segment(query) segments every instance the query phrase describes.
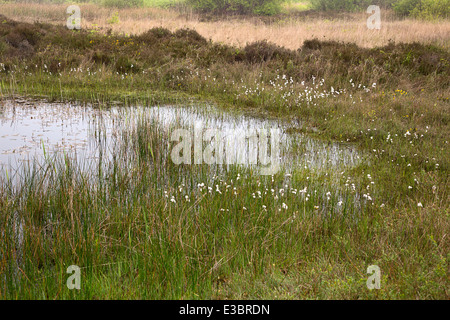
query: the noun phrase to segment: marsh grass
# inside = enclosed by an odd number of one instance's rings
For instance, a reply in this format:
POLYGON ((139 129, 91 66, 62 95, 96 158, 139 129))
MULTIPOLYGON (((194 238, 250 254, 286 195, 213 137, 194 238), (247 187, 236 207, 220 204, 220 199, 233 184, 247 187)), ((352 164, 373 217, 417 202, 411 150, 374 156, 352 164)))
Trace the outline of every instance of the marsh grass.
POLYGON ((17 169, 18 179, 13 184, 14 176, 2 183, 1 231, 4 237, 2 244, 2 298, 118 298, 122 297, 160 299, 205 298, 220 294, 219 288, 236 273, 251 272, 254 279, 262 279, 274 263, 290 263, 315 237, 303 232, 312 226, 303 224, 306 219, 316 221, 313 228, 326 233, 352 226, 363 217, 365 204, 355 205, 355 192, 350 190, 325 196, 326 190, 337 189, 336 181, 327 178, 323 172, 315 178, 315 172, 294 171, 292 175, 286 175, 282 172, 272 177, 263 177, 248 169, 233 166, 212 174, 210 165, 175 165, 165 157, 170 153, 167 134, 154 122, 143 120, 133 129, 123 132, 122 142, 113 159, 97 171, 83 171, 77 162, 57 155, 49 156, 46 163, 17 169), (65 286, 65 271, 71 263, 82 267, 82 291, 70 292, 65 286))

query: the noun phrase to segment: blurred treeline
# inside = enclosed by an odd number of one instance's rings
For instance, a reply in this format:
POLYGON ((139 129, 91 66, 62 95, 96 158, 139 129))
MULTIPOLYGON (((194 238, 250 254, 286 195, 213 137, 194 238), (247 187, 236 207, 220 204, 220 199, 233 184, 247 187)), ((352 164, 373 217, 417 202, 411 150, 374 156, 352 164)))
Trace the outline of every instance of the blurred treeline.
POLYGON ((283 4, 288 2, 293 3, 300 2, 306 5, 309 9, 317 11, 323 11, 352 12, 364 10, 371 5, 378 5, 384 9, 390 9, 400 16, 409 16, 422 19, 429 19, 448 18, 450 11, 450 0, 80 0, 76 1, 64 0, 0 0, 2 2, 52 3, 56 4, 77 2, 80 3, 86 2, 95 3, 103 6, 120 8, 149 6, 166 7, 184 5, 190 7, 196 11, 203 13, 215 14, 266 15, 275 15, 282 12, 283 4))

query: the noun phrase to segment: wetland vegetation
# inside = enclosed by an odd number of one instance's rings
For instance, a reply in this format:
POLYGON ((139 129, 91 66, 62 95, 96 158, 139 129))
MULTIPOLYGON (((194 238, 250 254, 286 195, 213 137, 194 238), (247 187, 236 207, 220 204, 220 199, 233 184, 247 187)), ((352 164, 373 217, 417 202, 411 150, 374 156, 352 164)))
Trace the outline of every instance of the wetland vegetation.
MULTIPOLYGON (((159 26, 134 35, 95 28, 72 30, 56 24, 19 22, 0 14, 0 129, 14 125, 13 113, 34 117, 38 110, 56 110, 63 127, 69 122, 59 112, 72 108, 69 118, 89 112, 87 141, 93 144, 95 166, 85 164, 82 157, 50 148, 37 137, 34 148, 44 156, 0 172, 0 298, 5 299, 338 299, 446 299, 449 295, 449 125, 450 51, 442 42, 395 42, 365 47, 333 40, 308 39, 296 50, 262 40, 240 46, 210 41, 193 29, 170 30, 159 26), (245 119, 252 123, 271 122, 283 127, 284 137, 298 137, 283 157, 298 157, 272 176, 261 176, 250 166, 177 165, 168 159, 173 144, 169 135, 175 128, 191 126, 183 121, 201 114, 213 126, 245 119), (66 268, 72 264, 82 267, 82 290, 68 290, 66 268), (380 290, 367 290, 367 266, 379 265, 382 277, 380 290), (167 124, 159 118, 145 116, 158 108, 175 114, 167 124), (110 153, 102 151, 104 139, 108 139, 110 153), (323 166, 311 165, 324 157, 323 166), (144 110, 131 117, 130 110, 144 110)), ((14 133, 27 135, 20 126, 14 133)))

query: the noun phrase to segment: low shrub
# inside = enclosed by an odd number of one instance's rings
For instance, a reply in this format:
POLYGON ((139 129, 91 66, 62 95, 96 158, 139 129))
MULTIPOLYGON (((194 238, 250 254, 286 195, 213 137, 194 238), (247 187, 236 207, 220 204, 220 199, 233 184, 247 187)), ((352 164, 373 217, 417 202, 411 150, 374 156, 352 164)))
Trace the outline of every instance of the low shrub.
POLYGON ((281 11, 281 5, 285 0, 187 0, 188 4, 197 11, 204 13, 221 14, 244 14, 267 15, 275 15, 281 11))
POLYGON ((448 18, 450 13, 450 0, 397 0, 393 5, 393 9, 397 14, 405 16, 412 16, 416 18, 425 19, 429 20, 441 18, 448 18))
POLYGON ((138 7, 142 7, 144 4, 144 0, 103 0, 102 4, 106 7, 123 8, 138 7))
POLYGON ((396 0, 311 0, 311 4, 313 9, 321 11, 350 11, 350 12, 359 10, 363 10, 367 9, 371 5, 377 5, 386 8, 390 8, 396 0))

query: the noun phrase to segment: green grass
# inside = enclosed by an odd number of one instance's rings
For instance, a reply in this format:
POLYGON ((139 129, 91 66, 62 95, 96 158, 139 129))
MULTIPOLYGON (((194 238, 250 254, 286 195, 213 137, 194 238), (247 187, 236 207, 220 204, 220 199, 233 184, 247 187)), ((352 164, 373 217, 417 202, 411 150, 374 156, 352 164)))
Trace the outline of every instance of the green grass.
POLYGON ((358 166, 326 175, 297 168, 287 182, 283 171, 272 177, 262 177, 244 168, 235 168, 212 181, 207 166, 178 166, 160 161, 167 151, 167 134, 154 124, 143 121, 136 130, 122 132, 132 152, 121 152, 109 170, 87 174, 79 171, 79 164, 66 161, 61 155, 43 167, 31 168, 14 190, 5 180, 0 185, 0 230, 4 240, 0 245, 0 294, 3 299, 30 298, 101 298, 220 299, 273 298, 416 299, 444 299, 448 298, 449 220, 448 186, 449 182, 449 53, 447 49, 418 44, 390 44, 386 47, 370 49, 333 42, 309 41, 297 52, 261 42, 238 48, 208 42, 193 31, 182 30, 172 33, 164 29, 153 29, 141 36, 105 35, 94 32, 72 32, 47 25, 30 25, 8 22, 0 25, 1 60, 0 85, 2 99, 19 95, 44 96, 51 100, 75 100, 107 106, 113 101, 122 101, 125 105, 203 102, 213 103, 226 110, 241 110, 258 116, 301 121, 305 125, 291 129, 328 141, 347 143, 370 156, 358 166), (65 287, 66 269, 71 263, 82 267, 82 291, 70 291, 65 287), (379 265, 382 273, 381 289, 370 291, 365 287, 367 265, 379 265), (24 238, 20 247, 17 243, 18 220, 22 222, 24 238), (212 193, 196 188, 202 182, 212 187, 212 193), (305 186, 310 194, 308 201, 298 194, 305 186), (336 211, 340 200, 344 209, 336 211), (216 183, 223 194, 216 192, 216 183))
POLYGON ((281 6, 283 6, 283 10, 289 13, 301 12, 306 11, 312 8, 311 3, 308 1, 301 1, 289 0, 291 1, 287 1, 281 6))
POLYGON ((144 5, 148 7, 162 7, 164 8, 169 7, 175 5, 183 4, 186 1, 184 0, 144 0, 144 5))

